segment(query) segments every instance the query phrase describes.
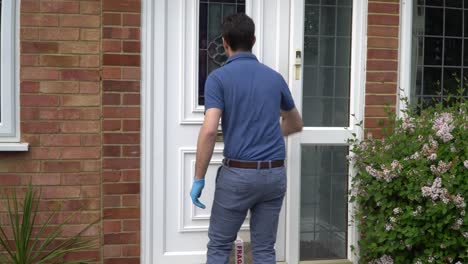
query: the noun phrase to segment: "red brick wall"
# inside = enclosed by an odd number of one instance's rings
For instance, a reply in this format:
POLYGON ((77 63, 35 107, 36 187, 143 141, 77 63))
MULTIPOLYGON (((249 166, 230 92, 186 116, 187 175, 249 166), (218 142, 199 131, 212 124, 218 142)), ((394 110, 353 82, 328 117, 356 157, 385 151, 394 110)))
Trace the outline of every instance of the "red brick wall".
POLYGON ((103 187, 104 263, 109 264, 126 263, 124 264, 140 263, 140 248, 139 244, 140 236, 140 203, 139 199, 140 187, 140 81, 140 13, 141 7, 140 0, 103 0, 103 58, 103 114, 102 124, 103 130, 103 187))
POLYGON ((381 136, 381 130, 378 128, 380 120, 387 116, 384 110, 386 105, 391 105, 390 110, 394 110, 397 98, 398 54, 399 14, 399 0, 369 0, 368 11, 368 37, 367 44, 368 48, 367 55, 367 73, 365 100, 365 127, 373 134, 377 136, 381 136))
MULTIPOLYGON (((99 236, 102 247, 78 254, 105 264, 139 263, 140 213, 139 205, 140 157, 140 0, 21 0, 21 128, 23 141, 30 143, 30 151, 19 153, 0 152, 0 185, 10 187, 23 186, 30 181, 43 187, 44 209, 58 202, 64 203, 62 214, 66 216, 79 208, 84 210, 66 229, 71 231, 101 216, 103 221, 88 233, 99 236)), ((385 116, 383 112, 385 104, 395 105, 397 92, 399 0, 369 0, 365 126, 378 135, 377 120, 385 116)))
MULTIPOLYGON (((65 235, 76 231, 101 216, 101 103, 100 74, 101 62, 100 57, 101 35, 101 1, 21 0, 21 22, 20 43, 21 49, 20 88, 21 124, 22 140, 30 144, 30 150, 26 152, 0 152, 0 186, 5 187, 23 186, 29 182, 42 187, 42 201, 40 209, 51 210, 60 202, 64 205, 58 219, 62 219, 81 208, 82 210, 65 229, 65 235)), ((78 255, 100 261, 101 250, 99 247, 93 250, 71 254, 68 258, 78 255)), ((87 234, 97 236, 100 241, 101 228, 99 223, 87 234)))
POLYGON ((65 206, 60 214, 66 216, 81 208, 83 212, 73 219, 72 224, 65 227, 68 234, 98 218, 103 220, 87 233, 98 236, 100 246, 93 250, 73 254, 93 259, 98 263, 116 264, 121 263, 139 263, 139 233, 140 225, 139 206, 140 78, 140 0, 21 0, 21 121, 22 141, 30 143, 30 150, 26 152, 0 152, 0 187, 22 187, 30 181, 35 185, 41 186, 44 200, 41 208, 47 209, 60 202, 65 206))

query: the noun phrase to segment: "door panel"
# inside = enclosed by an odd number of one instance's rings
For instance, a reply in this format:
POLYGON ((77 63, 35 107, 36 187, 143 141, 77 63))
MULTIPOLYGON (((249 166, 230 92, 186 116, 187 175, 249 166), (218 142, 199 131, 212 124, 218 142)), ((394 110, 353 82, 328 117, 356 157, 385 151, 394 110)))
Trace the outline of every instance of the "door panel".
POLYGON ((287 262, 292 263, 307 262, 319 260, 354 260, 349 246, 356 242, 355 228, 349 221, 353 206, 348 204, 347 199, 349 176, 353 172, 348 168, 346 157, 348 153, 347 139, 354 133, 358 132, 355 125, 362 115, 362 105, 361 101, 364 84, 364 56, 365 27, 362 18, 365 12, 362 1, 342 0, 296 0, 291 9, 291 38, 292 48, 290 74, 290 83, 295 101, 302 114, 305 128, 301 134, 290 136, 288 157, 290 174, 297 176, 290 178, 288 202, 288 218, 291 222, 288 231, 287 262), (302 60, 297 61, 297 50, 302 51, 302 60))
MULTIPOLYGON (((166 99, 167 103, 165 122, 166 138, 166 155, 165 191, 164 199, 165 203, 164 218, 164 254, 161 259, 161 263, 203 263, 206 259, 206 247, 208 240, 207 232, 214 193, 216 172, 222 161, 223 143, 217 143, 206 176, 206 185, 200 200, 208 207, 201 209, 193 205, 189 196, 190 189, 193 181, 195 167, 196 149, 198 133, 204 117, 204 105, 203 91, 204 79, 210 72, 223 64, 226 59, 223 48, 219 49, 222 17, 229 11, 235 11, 237 4, 232 1, 217 1, 211 4, 211 1, 172 0, 167 2, 167 11, 169 15, 167 40, 168 44, 168 51, 166 99), (206 30, 200 28, 206 24, 206 30)), ((248 235, 248 218, 243 225, 244 235, 248 235)))
MULTIPOLYGON (((166 23, 164 37, 155 35, 155 42, 164 39, 166 48, 165 53, 165 85, 154 89, 164 89, 163 111, 154 112, 156 131, 163 131, 156 135, 164 135, 162 141, 153 134, 148 141, 157 140, 163 145, 162 157, 155 156, 151 162, 157 165, 153 171, 152 180, 158 191, 154 194, 152 203, 156 205, 151 217, 156 219, 152 228, 154 263, 163 264, 177 264, 202 263, 206 261, 206 245, 208 241, 207 234, 211 207, 214 194, 216 172, 222 161, 223 143, 216 143, 215 150, 206 175, 206 183, 201 200, 208 207, 204 210, 194 206, 189 196, 194 174, 197 136, 204 117, 203 83, 207 75, 216 68, 221 66, 226 58, 220 43, 220 25, 222 17, 233 11, 244 11, 253 17, 257 27, 257 42, 253 50, 259 59, 271 67, 281 71, 287 80, 288 52, 288 38, 279 38, 279 34, 288 35, 289 29, 287 22, 289 6, 288 1, 276 0, 222 0, 211 1, 197 0, 154 0, 166 10, 166 23), (261 30, 264 24, 270 25, 266 31, 261 30)), ((278 260, 285 260, 285 215, 282 211, 276 248, 278 260)), ((245 241, 249 241, 248 217, 241 229, 240 235, 245 241)), ((155 65, 161 61, 155 60, 155 65)))

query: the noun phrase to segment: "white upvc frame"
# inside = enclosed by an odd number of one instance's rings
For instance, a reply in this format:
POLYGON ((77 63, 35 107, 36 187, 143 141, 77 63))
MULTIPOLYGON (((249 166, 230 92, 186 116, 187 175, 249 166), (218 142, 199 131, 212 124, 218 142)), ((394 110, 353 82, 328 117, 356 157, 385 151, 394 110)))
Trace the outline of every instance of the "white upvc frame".
POLYGON ((412 26, 413 16, 413 0, 401 0, 400 11, 399 53, 398 86, 397 112, 401 116, 406 108, 406 105, 402 104, 401 99, 405 97, 409 98, 411 94, 412 80, 411 76, 412 70, 412 32, 413 24, 412 26))
MULTIPOLYGON (((141 174, 141 219, 142 223, 141 246, 141 263, 158 263, 158 256, 164 254, 163 235, 164 237, 164 216, 157 210, 164 207, 166 193, 164 177, 154 177, 153 171, 165 172, 166 157, 164 155, 167 147, 165 142, 166 134, 164 127, 165 120, 161 120, 161 117, 166 116, 166 89, 154 89, 154 87, 166 87, 167 83, 165 66, 168 62, 166 41, 159 41, 167 36, 167 0, 142 0, 142 89, 141 93, 142 103, 141 174), (154 252, 158 249, 162 252, 154 252)), ((360 14, 367 14, 367 1, 355 1, 353 12, 353 36, 352 43, 353 49, 352 58, 351 75, 355 77, 352 84, 353 90, 351 112, 359 119, 363 114, 365 75, 366 47, 366 15, 360 17, 360 14)), ((299 214, 298 199, 290 196, 287 200, 287 236, 286 259, 287 263, 297 263, 298 254, 292 252, 299 247, 299 222, 295 223, 292 219, 299 220, 299 214)), ((290 58, 288 67, 290 84, 292 84, 293 69, 295 58, 293 42, 292 38, 297 37, 291 26, 290 58)), ((348 227, 349 243, 356 244, 358 236, 355 226, 348 227)), ((291 155, 288 174, 292 175, 291 168, 296 166, 300 169, 300 160, 291 155)), ((350 124, 351 128, 346 131, 342 128, 336 129, 347 133, 357 131, 354 118, 350 116, 350 124)), ((288 153, 291 153, 291 148, 296 140, 300 140, 299 136, 291 136, 288 141, 288 153)), ((294 25, 297 14, 291 11, 290 25, 294 25)), ((303 1, 290 1, 291 9, 299 2, 303 5, 303 1)), ((348 251, 349 260, 356 261, 353 254, 348 251)), ((348 212, 349 218, 353 211, 350 203, 348 212)), ((257 50, 258 54, 262 54, 262 50, 257 50)), ((253 5, 251 12, 256 10, 253 5)), ((354 175, 351 169, 350 175, 354 175)), ((293 186, 289 185, 290 191, 293 186)), ((317 132, 321 129, 317 128, 317 132)))
MULTIPOLYGON (((363 119, 364 107, 366 73, 367 27, 367 18, 368 0, 353 1, 353 12, 351 61, 350 106, 349 126, 345 129, 341 127, 332 128, 320 127, 305 127, 303 133, 288 137, 288 175, 296 176, 301 174, 301 157, 300 153, 301 143, 325 145, 346 145, 346 140, 351 137, 351 133, 356 133, 358 138, 362 138, 362 130, 355 124, 363 119), (342 142, 328 144, 325 142, 342 142)), ((300 177, 288 177, 288 192, 286 206, 288 218, 291 222, 287 226, 287 236, 286 263, 299 263, 300 235, 300 197, 297 193, 301 186, 300 177)), ((304 0, 296 0, 291 3, 291 27, 290 46, 289 83, 292 89, 293 96, 296 100, 296 106, 302 113, 302 75, 299 80, 295 80, 296 49, 303 51, 303 27, 293 25, 303 25, 304 15, 296 12, 303 12, 304 0)), ((348 224, 348 247, 347 252, 348 260, 312 261, 305 261, 300 263, 358 263, 358 252, 352 252, 349 246, 353 245, 357 247, 358 236, 357 223, 348 224)), ((350 223, 355 211, 355 203, 348 203, 348 223, 350 223)), ((355 170, 350 167, 348 182, 351 183, 352 178, 355 174, 355 170)))
POLYGON ((154 84, 157 87, 166 87, 166 71, 165 67, 167 59, 166 50, 166 41, 156 41, 156 38, 166 38, 167 26, 166 28, 167 18, 166 1, 143 0, 142 5, 142 84, 141 94, 142 102, 141 108, 142 112, 141 161, 141 238, 141 263, 157 263, 156 256, 162 252, 154 252, 155 249, 163 250, 162 239, 159 237, 164 235, 164 230, 159 230, 163 225, 164 218, 158 215, 157 209, 164 207, 165 186, 164 182, 156 182, 155 177, 151 177, 151 173, 156 170, 160 171, 164 170, 165 159, 164 155, 165 149, 165 131, 163 126, 157 124, 157 117, 151 113, 165 114, 166 105, 165 98, 166 89, 152 89, 154 84), (156 61, 160 63, 153 63, 156 61))
POLYGON ((0 123, 0 151, 24 151, 28 149, 28 144, 20 144, 20 127, 19 120, 20 116, 19 112, 19 44, 19 15, 20 5, 19 0, 12 0, 10 1, 3 1, 1 11, 1 21, 0 60, 1 64, 0 69, 0 93, 1 107, 0 112, 1 116, 0 123))

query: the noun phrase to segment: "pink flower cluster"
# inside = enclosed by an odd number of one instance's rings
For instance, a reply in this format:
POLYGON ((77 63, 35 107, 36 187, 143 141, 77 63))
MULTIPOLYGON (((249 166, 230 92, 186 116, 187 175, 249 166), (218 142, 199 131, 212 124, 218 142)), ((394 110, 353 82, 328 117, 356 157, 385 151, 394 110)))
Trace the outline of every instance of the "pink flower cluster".
POLYGON ((417 206, 417 209, 414 211, 412 213, 413 216, 417 216, 421 214, 422 212, 422 206, 417 206))
MULTIPOLYGON (((455 204, 457 208, 462 209, 466 208, 466 204, 463 197, 462 197, 460 193, 455 196, 449 194, 447 189, 442 187, 442 181, 440 177, 437 177, 434 181, 431 187, 427 186, 422 187, 422 193, 423 197, 431 197, 434 203, 438 200, 440 200, 446 204, 447 204, 451 201, 455 204)), ((464 215, 464 209, 461 214, 464 215)))
POLYGON ((452 166, 452 162, 449 162, 447 163, 443 161, 439 161, 438 165, 437 166, 433 165, 430 166, 430 168, 433 174, 438 175, 440 175, 447 172, 451 167, 452 166))
POLYGON ((390 231, 394 229, 393 225, 388 223, 385 224, 385 229, 386 231, 390 231))
POLYGON ((437 154, 436 154, 438 147, 438 143, 431 137, 433 136, 429 136, 429 144, 424 144, 421 151, 423 155, 429 159, 429 160, 433 160, 437 159, 437 154))
POLYGON ((374 169, 372 166, 366 166, 366 171, 375 178, 389 182, 393 179, 396 178, 401 171, 402 167, 399 161, 395 160, 391 163, 390 168, 384 165, 381 166, 381 170, 374 169))
POLYGON ((407 117, 403 119, 402 128, 407 131, 414 132, 415 127, 416 127, 414 123, 414 118, 411 117, 407 117))
POLYGON ((431 199, 435 202, 440 199, 441 200, 447 205, 450 200, 448 197, 448 191, 447 189, 442 187, 442 181, 440 177, 437 177, 434 181, 431 187, 427 186, 422 187, 422 193, 423 197, 431 197, 431 199))
POLYGON ((381 258, 374 260, 368 263, 371 264, 393 264, 394 262, 395 261, 391 257, 387 255, 383 255, 381 258))
POLYGON ((433 130, 437 131, 436 132, 436 135, 441 138, 443 142, 447 142, 453 139, 454 138, 452 134, 451 133, 455 127, 452 123, 453 119, 452 113, 448 113, 444 112, 445 113, 439 114, 436 113, 435 118, 433 124, 433 130))
POLYGON ((457 194, 456 196, 452 197, 452 200, 455 204, 457 208, 462 208, 462 209, 466 207, 466 204, 463 197, 462 198, 461 194, 457 194))
POLYGON ((460 228, 463 224, 464 221, 462 220, 464 219, 458 218, 455 222, 452 227, 452 229, 456 230, 460 230, 460 228))

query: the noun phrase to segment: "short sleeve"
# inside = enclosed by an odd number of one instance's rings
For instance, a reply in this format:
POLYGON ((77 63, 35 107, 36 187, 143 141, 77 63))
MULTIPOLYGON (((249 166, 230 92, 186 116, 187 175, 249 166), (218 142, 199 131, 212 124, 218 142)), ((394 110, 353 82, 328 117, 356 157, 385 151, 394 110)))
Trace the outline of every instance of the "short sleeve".
POLYGON ((204 92, 205 100, 205 110, 212 108, 217 108, 223 110, 224 110, 224 94, 223 89, 219 80, 212 74, 210 74, 207 79, 205 83, 205 88, 204 92))
POLYGON ((295 104, 288 86, 287 84, 281 76, 280 80, 281 78, 281 110, 285 111, 289 111, 293 109, 295 106, 295 104))

